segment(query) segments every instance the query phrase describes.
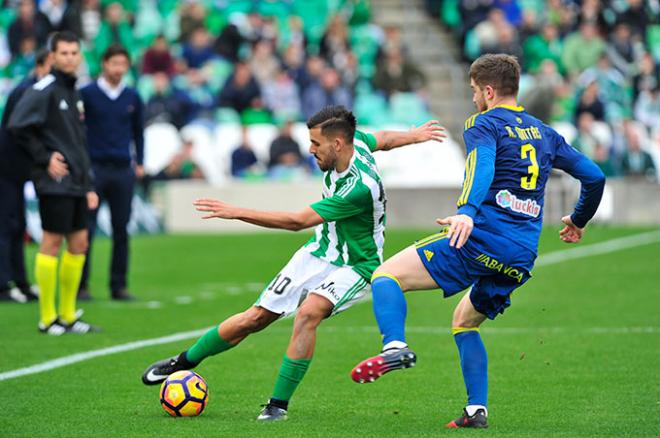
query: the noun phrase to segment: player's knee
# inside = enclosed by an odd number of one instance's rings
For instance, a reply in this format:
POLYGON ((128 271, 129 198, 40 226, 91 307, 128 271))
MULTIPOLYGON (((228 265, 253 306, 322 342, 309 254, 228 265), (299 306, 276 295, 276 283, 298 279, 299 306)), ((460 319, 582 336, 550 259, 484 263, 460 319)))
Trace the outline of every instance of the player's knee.
POLYGON ((294 325, 300 328, 312 328, 317 327, 326 316, 326 311, 313 306, 303 306, 299 310, 296 315, 294 325))
POLYGON ((397 276, 391 273, 393 272, 386 267, 385 264, 375 270, 371 278, 372 285, 374 281, 379 278, 388 278, 396 282, 403 292, 407 292, 408 290, 404 282, 397 276))

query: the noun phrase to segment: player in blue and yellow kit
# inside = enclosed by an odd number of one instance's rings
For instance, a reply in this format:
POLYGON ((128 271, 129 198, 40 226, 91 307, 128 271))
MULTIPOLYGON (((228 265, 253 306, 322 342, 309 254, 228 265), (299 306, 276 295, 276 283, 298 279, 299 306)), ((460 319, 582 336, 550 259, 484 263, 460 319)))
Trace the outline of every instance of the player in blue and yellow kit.
POLYGON ((581 239, 584 227, 596 212, 604 188, 605 176, 593 162, 567 144, 560 135, 518 106, 516 99, 520 74, 519 64, 513 56, 501 55, 483 55, 471 65, 470 74, 474 102, 480 112, 466 120, 464 137, 467 153, 465 177, 456 215, 437 220, 438 224, 447 226, 443 231, 420 241, 396 254, 377 269, 372 278, 373 308, 384 341, 381 354, 362 361, 352 370, 352 379, 359 383, 373 382, 384 373, 413 366, 417 356, 407 346, 405 338, 406 303, 403 292, 441 288, 446 298, 470 288, 453 312, 452 330, 458 349, 468 400, 462 416, 449 423, 447 427, 487 427, 487 354, 478 329, 486 318, 493 319, 510 305, 510 294, 528 280, 535 261, 542 224, 545 186, 553 168, 561 169, 580 181, 582 186, 580 197, 572 214, 561 219, 565 226, 560 232, 560 238, 566 243, 576 243, 581 239))

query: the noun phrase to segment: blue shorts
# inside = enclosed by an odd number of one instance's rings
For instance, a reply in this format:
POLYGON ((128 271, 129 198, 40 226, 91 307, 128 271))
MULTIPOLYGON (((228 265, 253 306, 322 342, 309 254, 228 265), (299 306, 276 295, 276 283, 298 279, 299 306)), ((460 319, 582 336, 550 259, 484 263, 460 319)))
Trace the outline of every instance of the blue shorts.
POLYGON ((431 276, 443 291, 446 298, 472 286, 470 298, 475 309, 492 320, 510 305, 510 296, 513 291, 524 284, 531 276, 531 271, 536 255, 530 251, 501 236, 474 229, 470 237, 461 249, 457 250, 449 245, 449 240, 446 236, 446 230, 416 242, 417 253, 431 276))

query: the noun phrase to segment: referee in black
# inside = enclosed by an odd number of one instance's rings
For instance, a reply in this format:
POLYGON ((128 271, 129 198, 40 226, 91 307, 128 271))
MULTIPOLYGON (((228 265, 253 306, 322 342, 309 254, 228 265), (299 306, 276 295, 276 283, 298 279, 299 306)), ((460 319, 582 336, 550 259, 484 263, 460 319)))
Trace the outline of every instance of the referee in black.
POLYGON ((27 280, 24 256, 24 237, 26 225, 24 190, 25 183, 29 180, 30 166, 30 160, 26 151, 17 144, 12 134, 7 128, 10 116, 16 104, 25 91, 50 72, 51 66, 51 57, 48 49, 40 49, 36 55, 36 63, 33 73, 17 85, 9 94, 2 117, 0 129, 0 184, 0 301, 13 300, 19 302, 33 301, 37 299, 37 295, 27 280), (10 286, 13 281, 14 287, 10 286))
MULTIPOLYGON (((123 78, 130 66, 129 54, 124 47, 115 44, 108 47, 102 56, 102 72, 98 80, 84 87, 81 92, 86 112, 85 117, 89 152, 95 176, 95 187, 101 201, 106 200, 111 211, 112 235, 113 245, 109 284, 112 300, 131 300, 135 298, 127 291, 127 278, 129 247, 129 239, 127 229, 131 213, 131 207, 136 177, 140 178, 144 175, 143 164, 143 103, 136 90, 125 85, 123 78)), ((90 263, 91 245, 94 237, 98 210, 94 210, 90 215, 89 231, 90 245, 78 297, 82 299, 91 299, 88 287, 88 276, 90 263)))
POLYGON ((26 91, 16 105, 10 118, 8 127, 16 137, 16 142, 27 150, 32 160, 31 178, 37 191, 43 236, 39 251, 36 256, 35 275, 40 292, 39 297, 40 316, 39 331, 51 335, 59 335, 69 332, 82 334, 97 331, 95 327, 79 319, 79 314, 76 310, 76 298, 88 244, 87 227, 88 210, 98 207, 98 197, 93 190, 90 159, 87 152, 84 125, 84 107, 76 86, 76 72, 81 62, 80 41, 73 32, 63 31, 53 35, 49 41, 53 65, 51 72, 26 91), (55 310, 55 294, 59 283, 59 309, 55 310), (58 255, 65 239, 67 246, 58 262, 58 255))

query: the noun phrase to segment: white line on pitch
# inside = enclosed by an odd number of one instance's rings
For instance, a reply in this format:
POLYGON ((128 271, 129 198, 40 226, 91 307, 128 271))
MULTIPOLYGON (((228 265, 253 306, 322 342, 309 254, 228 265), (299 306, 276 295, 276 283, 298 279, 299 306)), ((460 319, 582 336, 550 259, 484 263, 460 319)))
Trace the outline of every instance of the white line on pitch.
MULTIPOLYGON (((207 329, 176 333, 172 335, 127 343, 106 348, 73 354, 27 367, 0 373, 0 381, 36 374, 94 358, 138 349, 151 346, 176 342, 198 337, 208 330, 207 329)), ((660 241, 660 230, 614 239, 581 247, 547 253, 537 259, 536 266, 546 266, 570 260, 604 254, 634 247, 642 246, 660 241)), ((577 329, 580 331, 595 334, 659 333, 660 327, 623 327, 621 328, 595 328, 577 329)), ((556 327, 531 329, 527 328, 505 328, 492 327, 484 329, 485 333, 501 334, 510 333, 541 333, 557 331, 576 331, 573 329, 556 327)), ((411 332, 430 333, 449 333, 446 329, 434 327, 411 327, 406 330, 411 332)), ((365 326, 361 327, 353 327, 352 330, 375 330, 375 327, 365 326)), ((341 327, 326 327, 325 330, 341 330, 341 327)))

